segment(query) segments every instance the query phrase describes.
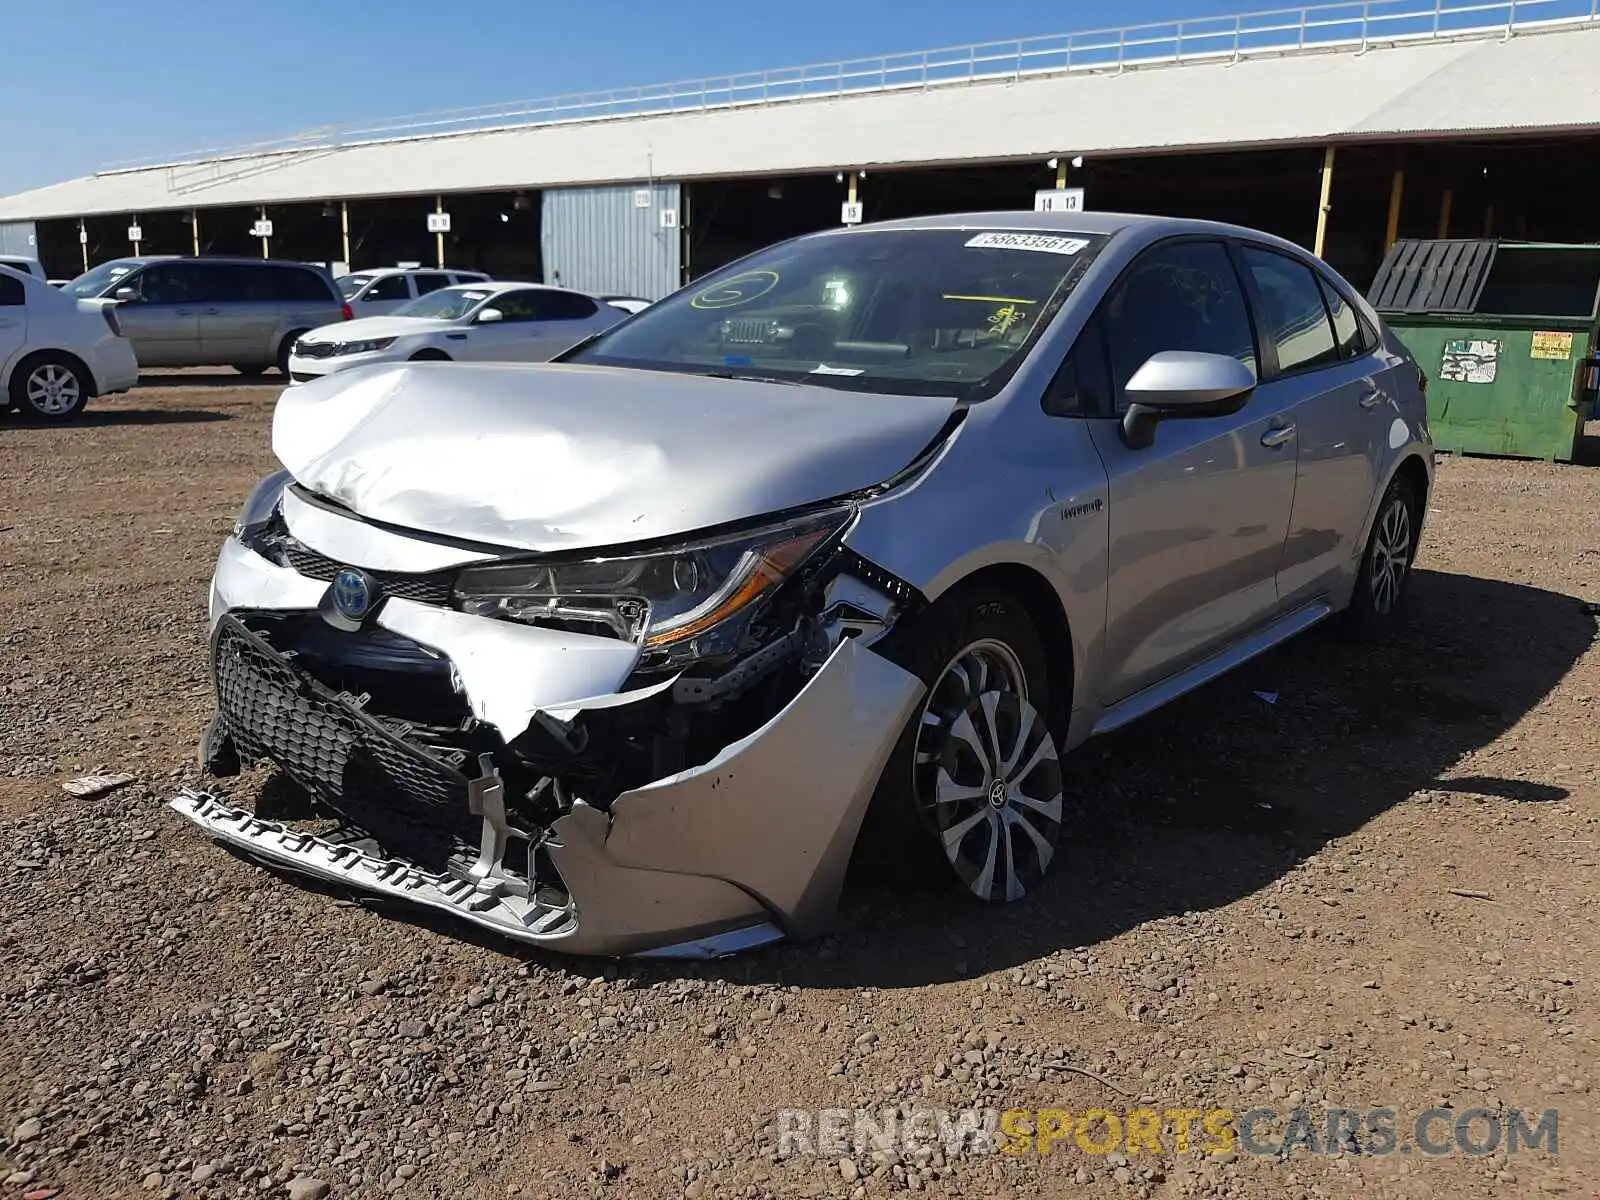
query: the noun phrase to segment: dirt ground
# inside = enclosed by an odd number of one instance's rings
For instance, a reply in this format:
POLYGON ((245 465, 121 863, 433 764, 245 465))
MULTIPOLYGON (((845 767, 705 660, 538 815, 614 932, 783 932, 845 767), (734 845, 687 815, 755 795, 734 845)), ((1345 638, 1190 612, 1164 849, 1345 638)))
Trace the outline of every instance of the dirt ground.
MULTIPOLYGON (((0 1196, 694 1197, 874 1196, 906 1189, 943 1197, 1600 1197, 1595 1087, 1600 1086, 1600 651, 1590 602, 1600 601, 1600 469, 1507 461, 1443 459, 1404 633, 1375 651, 1315 633, 1073 757, 1072 777, 1090 812, 1045 893, 1013 910, 852 890, 837 936, 700 966, 562 961, 276 877, 217 849, 163 806, 177 785, 196 779, 195 743, 212 705, 202 651, 207 581, 217 546, 251 483, 272 468, 266 426, 278 388, 222 374, 166 378, 92 407, 84 424, 53 430, 0 421, 0 1196), (1393 1109, 1402 1145, 1425 1109, 1558 1111, 1558 1144, 1512 1152, 1261 1154, 1194 1135, 1188 1147, 1091 1153, 1067 1136, 1046 1155, 917 1150, 899 1155, 779 1152, 778 1110, 900 1106, 1008 1110, 1060 1110, 1275 1109, 1393 1109), (69 798, 62 781, 101 768, 134 773, 136 784, 99 800, 69 798)), ((224 787, 249 799, 254 777, 224 787)))

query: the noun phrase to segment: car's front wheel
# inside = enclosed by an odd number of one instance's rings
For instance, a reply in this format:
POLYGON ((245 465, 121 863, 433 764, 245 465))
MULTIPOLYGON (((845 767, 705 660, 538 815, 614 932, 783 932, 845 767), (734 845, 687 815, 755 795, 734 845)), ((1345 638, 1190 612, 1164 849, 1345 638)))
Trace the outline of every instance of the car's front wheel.
POLYGON ((892 656, 923 680, 928 690, 900 738, 881 779, 864 830, 869 861, 883 865, 899 882, 958 886, 986 903, 1022 899, 1040 883, 1055 854, 1063 817, 1063 784, 1056 739, 1046 717, 1052 710, 1044 644, 1023 606, 1002 590, 980 586, 944 597, 889 649, 892 656))
POLYGON ((76 417, 86 404, 92 389, 86 373, 80 365, 63 354, 44 352, 26 359, 13 371, 10 387, 11 404, 26 416, 47 421, 66 421, 76 417))

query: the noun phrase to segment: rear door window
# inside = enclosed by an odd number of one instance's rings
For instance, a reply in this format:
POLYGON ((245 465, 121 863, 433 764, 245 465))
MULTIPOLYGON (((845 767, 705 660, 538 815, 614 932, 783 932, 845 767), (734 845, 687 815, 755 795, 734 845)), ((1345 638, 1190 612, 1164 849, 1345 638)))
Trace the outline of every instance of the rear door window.
POLYGON ((0 307, 13 307, 26 306, 26 286, 20 279, 0 271, 0 307))
POLYGON ((416 293, 419 296, 430 293, 444 287, 450 286, 451 281, 447 274, 423 272, 412 275, 416 293))
POLYGON ((1318 281, 1331 316, 1340 354, 1344 358, 1354 358, 1370 352, 1376 347, 1376 337, 1357 311, 1338 288, 1325 277, 1319 275, 1318 281))
POLYGON ((1340 351, 1315 273, 1310 267, 1286 255, 1257 246, 1243 246, 1242 255, 1261 301, 1261 319, 1263 338, 1270 338, 1275 347, 1280 371, 1287 373, 1313 369, 1339 360, 1340 351))

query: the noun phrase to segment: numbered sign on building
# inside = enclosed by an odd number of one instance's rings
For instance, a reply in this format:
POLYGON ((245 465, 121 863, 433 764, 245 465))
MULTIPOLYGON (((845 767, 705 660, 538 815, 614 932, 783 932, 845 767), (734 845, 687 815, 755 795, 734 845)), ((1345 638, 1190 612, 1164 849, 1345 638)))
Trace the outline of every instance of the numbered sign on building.
POLYGON ((860 224, 863 220, 863 203, 859 202, 843 202, 841 213, 841 223, 849 225, 860 224))
POLYGON ((647 188, 636 189, 633 193, 633 203, 636 208, 648 208, 652 206, 653 198, 651 189, 647 188))
POLYGON ((668 208, 663 208, 660 213, 660 227, 664 229, 673 229, 678 227, 678 213, 676 209, 668 208))
POLYGON ((251 236, 258 238, 269 238, 273 236, 273 222, 265 217, 256 220, 251 229, 251 236))
POLYGON ((1084 211, 1084 188, 1057 188, 1037 191, 1035 196, 1034 211, 1046 213, 1067 213, 1084 211))
POLYGON ((427 229, 429 233, 438 234, 443 234, 451 232, 451 218, 449 212, 435 212, 427 214, 427 229))
POLYGON ((142 228, 137 224, 131 224, 127 230, 128 241, 136 243, 143 241, 142 232, 142 228))

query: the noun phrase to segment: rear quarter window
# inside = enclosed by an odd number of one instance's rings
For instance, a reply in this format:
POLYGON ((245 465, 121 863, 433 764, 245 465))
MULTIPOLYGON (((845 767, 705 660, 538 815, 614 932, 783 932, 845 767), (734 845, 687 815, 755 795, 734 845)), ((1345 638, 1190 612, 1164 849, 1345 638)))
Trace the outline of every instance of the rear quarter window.
POLYGON ((317 272, 304 268, 271 268, 273 296, 279 300, 298 302, 331 302, 334 297, 327 282, 317 272))

